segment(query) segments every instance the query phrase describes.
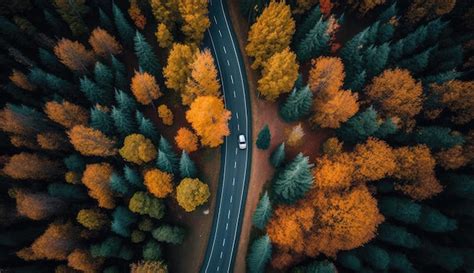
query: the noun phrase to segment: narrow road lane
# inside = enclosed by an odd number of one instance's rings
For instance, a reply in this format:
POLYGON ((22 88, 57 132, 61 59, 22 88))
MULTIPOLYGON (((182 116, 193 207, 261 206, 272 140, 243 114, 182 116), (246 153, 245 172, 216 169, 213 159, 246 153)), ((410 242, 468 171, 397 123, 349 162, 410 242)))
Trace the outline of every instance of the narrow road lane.
POLYGON ((204 43, 206 47, 210 48, 217 62, 226 108, 232 112, 232 117, 229 123, 231 135, 226 138, 222 148, 222 160, 220 178, 212 230, 208 244, 205 259, 201 268, 201 272, 231 272, 235 255, 237 250, 241 224, 243 217, 247 192, 252 143, 251 132, 251 120, 247 81, 243 62, 227 11, 225 0, 209 0, 209 17, 211 21, 211 26, 207 32, 204 43), (244 134, 247 140, 247 150, 238 150, 238 134, 244 134))

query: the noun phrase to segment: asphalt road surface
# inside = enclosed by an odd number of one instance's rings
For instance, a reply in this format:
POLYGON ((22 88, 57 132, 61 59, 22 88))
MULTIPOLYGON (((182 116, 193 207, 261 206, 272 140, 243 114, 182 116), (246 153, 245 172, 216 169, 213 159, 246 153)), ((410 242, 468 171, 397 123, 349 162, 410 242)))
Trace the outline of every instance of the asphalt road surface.
POLYGON ((226 108, 232 112, 232 117, 229 124, 231 134, 226 138, 222 148, 220 179, 212 229, 208 244, 204 261, 201 268, 201 272, 211 273, 218 272, 232 272, 234 259, 236 254, 247 194, 248 180, 251 155, 251 123, 250 108, 247 81, 243 62, 227 11, 225 0, 209 0, 209 16, 211 25, 206 34, 204 45, 210 49, 214 56, 218 67, 226 108), (240 150, 238 146, 238 138, 239 134, 245 135, 248 146, 246 150, 240 150))

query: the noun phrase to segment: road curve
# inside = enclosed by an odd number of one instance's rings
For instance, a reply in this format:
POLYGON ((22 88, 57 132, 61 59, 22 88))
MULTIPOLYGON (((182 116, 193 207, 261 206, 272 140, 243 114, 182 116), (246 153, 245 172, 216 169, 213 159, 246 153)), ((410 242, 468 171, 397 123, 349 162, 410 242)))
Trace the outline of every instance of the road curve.
POLYGON ((224 272, 231 272, 235 255, 237 250, 247 193, 252 143, 250 106, 246 74, 243 62, 227 11, 225 0, 209 0, 209 16, 211 25, 206 34, 204 45, 210 49, 216 60, 226 106, 233 114, 229 124, 231 135, 226 137, 222 149, 220 179, 214 216, 212 231, 210 235, 204 261, 201 267, 201 272, 205 273, 224 272), (245 134, 248 148, 244 150, 238 150, 238 134, 245 134))

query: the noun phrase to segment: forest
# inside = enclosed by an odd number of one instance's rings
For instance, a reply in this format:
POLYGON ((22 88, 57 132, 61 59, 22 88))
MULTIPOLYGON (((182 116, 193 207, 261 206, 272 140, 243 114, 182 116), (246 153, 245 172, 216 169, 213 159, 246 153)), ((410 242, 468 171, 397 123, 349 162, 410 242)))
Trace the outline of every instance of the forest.
POLYGON ((244 52, 249 56, 251 70, 255 77, 258 100, 267 101, 261 104, 276 109, 270 117, 267 110, 260 118, 264 123, 258 128, 255 153, 261 153, 271 164, 267 180, 262 182, 260 198, 252 215, 252 229, 246 257, 247 272, 333 273, 338 272, 471 272, 474 268, 474 221, 473 194, 474 132, 472 125, 474 114, 473 50, 474 46, 473 1, 451 0, 421 0, 401 1, 379 0, 318 0, 266 1, 246 0, 240 2, 240 14, 249 26, 244 52))
POLYGON ((169 247, 182 244, 193 227, 181 221, 207 203, 212 193, 201 170, 201 166, 214 167, 211 161, 200 160, 210 150, 216 150, 230 133, 227 124, 231 113, 225 109, 213 55, 202 44, 204 33, 209 26, 207 0, 151 1, 47 0, 8 0, 0 2, 0 61, 1 65, 0 158, 0 272, 50 272, 63 273, 168 272, 169 247))

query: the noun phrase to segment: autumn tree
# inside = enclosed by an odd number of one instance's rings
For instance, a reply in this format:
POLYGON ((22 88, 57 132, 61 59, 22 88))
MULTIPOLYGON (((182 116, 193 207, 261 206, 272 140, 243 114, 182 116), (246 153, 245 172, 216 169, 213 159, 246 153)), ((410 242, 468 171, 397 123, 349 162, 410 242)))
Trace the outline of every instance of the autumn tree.
POLYGON ((184 178, 176 188, 176 198, 179 204, 185 211, 190 212, 194 211, 199 205, 206 203, 210 195, 210 193, 208 185, 202 182, 198 179, 184 178))
POLYGON ((392 149, 388 144, 383 141, 373 138, 369 138, 366 143, 356 145, 356 146, 353 152, 354 164, 355 170, 353 174, 354 179, 362 181, 376 181, 393 174, 396 168, 396 158, 392 149))
POLYGON ((50 101, 45 104, 44 111, 50 119, 63 126, 69 129, 77 125, 87 125, 89 117, 88 112, 82 107, 78 105, 65 101, 60 102, 54 101, 50 101))
POLYGON ((83 34, 88 32, 87 27, 82 17, 83 16, 88 13, 90 9, 89 9, 85 3, 85 0, 70 1, 62 0, 54 0, 53 2, 54 6, 63 19, 69 26, 74 36, 79 36, 83 34))
POLYGON ((84 272, 92 273, 99 272, 101 268, 104 261, 103 258, 96 258, 92 257, 92 256, 88 250, 78 248, 73 251, 69 254, 67 258, 68 262, 68 266, 77 270, 84 272))
POLYGON ((181 95, 183 105, 189 105, 193 102, 196 97, 201 96, 214 96, 218 97, 220 92, 220 84, 217 78, 217 70, 215 66, 214 60, 209 49, 205 49, 204 51, 199 51, 194 55, 194 60, 189 67, 191 72, 184 89, 181 95))
POLYGON ((223 137, 229 135, 230 133, 228 126, 228 121, 231 117, 231 112, 225 109, 222 99, 212 96, 197 97, 191 105, 189 110, 186 113, 186 119, 192 126, 198 136, 200 137, 202 146, 216 147, 223 143, 223 137))
POLYGON ((322 146, 322 150, 324 154, 329 156, 330 157, 337 155, 341 153, 343 149, 343 142, 342 142, 336 137, 332 137, 330 138, 329 138, 325 141, 324 142, 322 146))
POLYGON ((82 154, 88 156, 112 156, 116 154, 117 150, 115 147, 115 142, 107 137, 100 131, 87 127, 81 125, 77 125, 68 131, 68 135, 72 144, 73 144, 74 148, 82 154))
POLYGON ((345 153, 341 153, 336 155, 331 156, 325 155, 317 159, 313 172, 314 180, 314 184, 316 188, 328 191, 335 190, 340 190, 348 188, 351 186, 353 180, 352 176, 355 170, 354 162, 349 154, 345 153))
POLYGON ((407 20, 412 24, 415 25, 416 23, 425 19, 431 20, 432 19, 450 12, 454 7, 456 3, 456 0, 430 0, 426 1, 418 0, 414 0, 408 8, 406 16, 407 20))
POLYGON ((113 193, 110 187, 109 181, 113 171, 113 169, 111 165, 107 163, 95 163, 86 165, 86 168, 83 174, 82 183, 88 188, 90 196, 98 201, 98 206, 104 208, 111 209, 115 207, 115 202, 113 198, 113 193))
POLYGON ((152 11, 153 15, 158 23, 163 23, 169 28, 171 28, 179 18, 179 0, 172 0, 168 1, 162 0, 151 0, 149 1, 152 11))
POLYGON ((177 134, 175 137, 175 141, 179 149, 186 151, 187 153, 191 153, 197 150, 198 148, 198 139, 197 137, 192 131, 185 127, 181 127, 177 132, 177 134))
POLYGON ((291 15, 290 7, 283 2, 272 1, 263 11, 261 15, 257 19, 255 23, 251 26, 248 37, 248 43, 245 49, 247 54, 255 59, 252 65, 253 70, 259 68, 273 55, 278 52, 280 52, 290 45, 292 35, 295 31, 295 23, 291 15))
POLYGON ((168 273, 168 269, 166 264, 162 261, 140 261, 136 263, 132 263, 130 266, 130 272, 133 273, 146 273, 150 272, 159 273, 168 273))
POLYGON ((120 154, 126 161, 141 165, 150 161, 156 158, 157 152, 156 148, 151 141, 140 134, 131 134, 125 138, 123 147, 119 151, 120 154))
POLYGON ((281 94, 290 92, 298 76, 298 70, 299 66, 296 62, 296 55, 287 48, 286 48, 280 52, 275 53, 262 64, 263 68, 262 77, 258 81, 258 85, 257 89, 261 95, 263 95, 266 100, 274 101, 281 94))
POLYGON ((93 53, 85 48, 80 42, 70 40, 63 38, 58 42, 54 48, 54 52, 60 61, 70 69, 78 72, 85 73, 90 66, 95 63, 95 59, 93 53))
POLYGON ((170 47, 173 43, 173 35, 164 23, 159 23, 155 35, 157 39, 158 43, 161 48, 166 48, 170 47))
POLYGON ((97 26, 91 33, 88 41, 92 48, 95 54, 104 57, 108 57, 111 55, 116 55, 122 53, 122 48, 114 36, 110 35, 107 31, 97 26))
POLYGON ((11 192, 16 201, 16 209, 19 215, 24 216, 30 219, 35 220, 43 220, 49 218, 49 217, 58 215, 62 213, 62 210, 66 209, 66 203, 62 200, 49 195, 45 193, 36 192, 38 193, 30 192, 25 190, 17 189, 13 189, 11 192))
POLYGON ((423 98, 421 83, 416 81, 410 74, 409 70, 393 69, 383 71, 383 73, 372 80, 371 84, 367 86, 365 92, 372 103, 385 115, 391 117, 398 117, 409 125, 413 122, 412 118, 421 111, 423 98))
POLYGON ((344 66, 341 59, 336 57, 319 57, 311 62, 312 66, 310 70, 309 75, 308 83, 310 88, 316 95, 319 93, 332 93, 340 90, 344 82, 345 75, 344 70, 344 66))
POLYGON ((159 118, 162 120, 163 124, 170 126, 173 124, 174 115, 167 105, 163 104, 161 104, 157 109, 157 113, 159 118))
POLYGON ((42 132, 44 133, 39 133, 36 137, 36 141, 41 148, 45 150, 67 151, 70 148, 69 143, 67 139, 62 133, 56 132, 42 132))
POLYGON ((61 261, 59 260, 66 260, 68 255, 77 247, 79 243, 78 241, 79 237, 77 235, 79 232, 78 228, 76 227, 70 222, 65 223, 53 222, 48 227, 43 234, 38 237, 29 247, 24 248, 17 252, 17 255, 24 260, 37 260, 44 259, 61 261))
POLYGON ((147 215, 151 217, 156 219, 160 219, 164 216, 165 210, 165 206, 160 199, 154 197, 148 193, 139 191, 135 193, 130 200, 128 208, 133 212, 143 215, 147 215))
POLYGON ((30 82, 25 74, 18 70, 14 69, 13 69, 12 73, 9 77, 9 78, 14 85, 25 90, 30 91, 34 91, 36 88, 36 86, 30 82))
POLYGON ((108 218, 107 214, 106 214, 100 210, 96 209, 81 209, 78 213, 76 219, 78 223, 90 230, 100 230, 110 223, 110 221, 108 218))
POLYGON ((204 0, 181 0, 177 2, 180 15, 183 21, 183 24, 181 28, 187 39, 191 42, 198 44, 201 42, 204 36, 204 33, 210 25, 210 21, 208 17, 208 1, 204 0))
POLYGON ((168 56, 167 63, 163 70, 163 75, 165 79, 165 83, 167 87, 181 93, 184 92, 188 79, 191 74, 191 70, 189 66, 190 63, 193 63, 194 57, 194 51, 192 47, 184 44, 174 43, 168 56))
POLYGON ((445 150, 443 150, 435 154, 435 157, 437 164, 446 170, 454 170, 462 167, 468 164, 469 163, 469 159, 465 154, 461 145, 457 145, 445 150))
POLYGON ((348 3, 353 9, 357 10, 362 14, 364 14, 378 6, 384 4, 385 2, 385 0, 349 0, 348 3))
POLYGON ((454 80, 439 84, 435 84, 431 85, 430 89, 434 96, 440 96, 440 102, 456 114, 452 117, 452 121, 458 124, 465 124, 471 121, 474 117, 474 97, 473 93, 474 87, 474 81, 466 81, 454 80))
POLYGON ((158 85, 154 76, 146 72, 139 72, 135 71, 135 74, 132 79, 130 87, 137 101, 144 105, 149 104, 163 95, 160 90, 159 85, 158 85))
POLYGON ((36 134, 49 128, 48 120, 41 113, 30 107, 22 105, 20 106, 12 104, 7 104, 4 108, 0 110, 0 127, 3 131, 14 134, 18 135, 27 136, 36 134))
POLYGON ((3 173, 15 179, 37 179, 39 180, 56 178, 62 174, 61 169, 61 163, 57 161, 41 155, 30 153, 23 152, 14 155, 9 158, 7 163, 4 166, 2 170, 3 173))
POLYGON ((142 30, 145 28, 146 22, 146 18, 143 14, 142 11, 139 6, 137 0, 131 0, 130 2, 130 6, 128 10, 128 13, 133 22, 134 22, 135 26, 141 30, 142 30))
POLYGON ((308 10, 314 6, 318 4, 319 1, 317 0, 296 0, 296 6, 293 10, 294 13, 297 14, 301 14, 308 10))
POLYGON ((144 183, 150 193, 152 193, 155 197, 160 198, 164 198, 168 196, 173 190, 173 185, 172 183, 173 179, 173 175, 162 171, 157 169, 150 169, 145 172, 144 177, 144 183))
POLYGON ((295 203, 299 199, 301 199, 304 195, 311 187, 313 183, 313 177, 310 170, 314 165, 309 162, 309 158, 304 156, 302 153, 299 153, 289 164, 284 167, 284 169, 277 173, 273 180, 273 190, 276 195, 282 202, 289 203, 295 203))
POLYGON ((305 134, 305 133, 301 124, 302 123, 298 123, 298 124, 292 127, 286 131, 287 139, 286 143, 290 146, 293 147, 300 145, 302 141, 305 134))

